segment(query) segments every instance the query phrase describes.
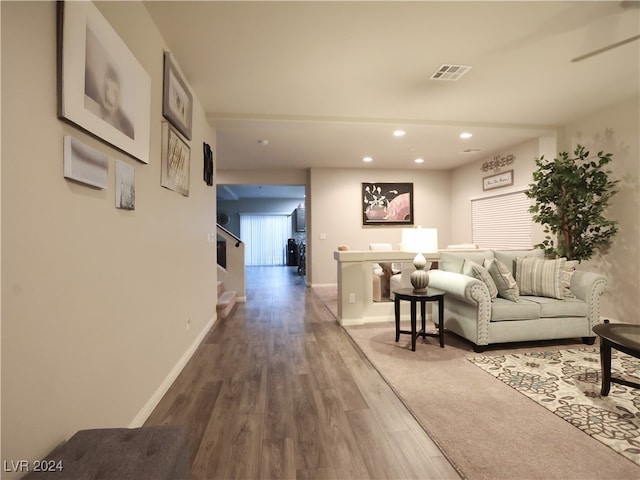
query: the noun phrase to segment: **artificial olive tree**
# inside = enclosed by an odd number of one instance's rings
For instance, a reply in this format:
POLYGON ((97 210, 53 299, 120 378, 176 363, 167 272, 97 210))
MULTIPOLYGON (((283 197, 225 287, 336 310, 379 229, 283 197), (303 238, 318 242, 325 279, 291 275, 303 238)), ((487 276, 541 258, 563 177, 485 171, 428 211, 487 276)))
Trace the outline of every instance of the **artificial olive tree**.
POLYGON ((580 261, 590 259, 596 251, 608 248, 617 231, 617 222, 606 218, 605 214, 611 198, 617 191, 615 187, 619 180, 610 180, 611 171, 604 169, 611 161, 612 154, 600 152, 594 157, 583 146, 578 145, 572 155, 566 152, 560 153, 558 158, 551 161, 545 160, 544 156, 535 159, 537 169, 533 174, 533 182, 525 194, 535 202, 529 209, 534 221, 543 225, 546 236, 544 241, 534 247, 544 249, 548 256, 561 257, 580 261))

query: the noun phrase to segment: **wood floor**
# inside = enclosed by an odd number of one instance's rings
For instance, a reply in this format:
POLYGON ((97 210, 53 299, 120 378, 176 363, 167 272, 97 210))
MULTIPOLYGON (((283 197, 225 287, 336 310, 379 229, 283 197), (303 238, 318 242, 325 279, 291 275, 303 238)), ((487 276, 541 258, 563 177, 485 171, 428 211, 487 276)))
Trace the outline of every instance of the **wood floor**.
POLYGON ((323 479, 456 479, 460 477, 379 375, 362 355, 320 300, 296 273, 295 267, 249 267, 247 273, 247 302, 237 306, 230 316, 217 322, 147 421, 147 425, 170 424, 188 424, 192 475, 193 479, 323 479))

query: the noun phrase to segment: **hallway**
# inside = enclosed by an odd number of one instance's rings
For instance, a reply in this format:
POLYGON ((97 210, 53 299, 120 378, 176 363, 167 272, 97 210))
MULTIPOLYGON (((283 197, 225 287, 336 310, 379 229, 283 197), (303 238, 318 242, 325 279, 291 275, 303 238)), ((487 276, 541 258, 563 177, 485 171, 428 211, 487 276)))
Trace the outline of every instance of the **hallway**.
POLYGON ((459 476, 380 376, 360 353, 332 315, 293 267, 248 267, 247 272, 247 303, 238 305, 229 317, 217 322, 145 424, 187 424, 190 430, 189 447, 193 479, 227 479, 328 478, 333 479, 380 478, 453 479, 459 476))

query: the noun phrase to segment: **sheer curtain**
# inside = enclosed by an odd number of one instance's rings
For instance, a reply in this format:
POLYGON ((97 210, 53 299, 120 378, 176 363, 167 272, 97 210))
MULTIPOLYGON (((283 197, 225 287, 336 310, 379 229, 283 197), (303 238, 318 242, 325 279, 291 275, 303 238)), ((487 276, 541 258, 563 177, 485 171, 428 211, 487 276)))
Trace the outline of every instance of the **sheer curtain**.
POLYGON ((286 215, 240 214, 240 236, 245 245, 245 266, 285 265, 287 242, 291 230, 290 217, 286 215))

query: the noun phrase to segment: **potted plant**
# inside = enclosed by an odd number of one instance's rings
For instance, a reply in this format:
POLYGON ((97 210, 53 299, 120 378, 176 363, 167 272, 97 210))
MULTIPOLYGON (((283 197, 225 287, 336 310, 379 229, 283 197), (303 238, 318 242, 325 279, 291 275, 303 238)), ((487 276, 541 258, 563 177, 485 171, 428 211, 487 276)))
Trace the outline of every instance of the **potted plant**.
POLYGON ((617 222, 606 218, 605 214, 610 200, 617 191, 615 187, 619 181, 610 179, 611 172, 605 169, 612 159, 612 153, 599 152, 593 157, 582 145, 577 145, 572 157, 568 152, 561 152, 558 157, 552 161, 545 160, 544 156, 535 159, 537 169, 533 174, 534 183, 530 184, 526 195, 535 202, 529 209, 534 221, 545 226, 546 239, 534 247, 544 249, 547 256, 560 257, 581 261, 590 259, 596 251, 608 248, 617 231, 617 222))

